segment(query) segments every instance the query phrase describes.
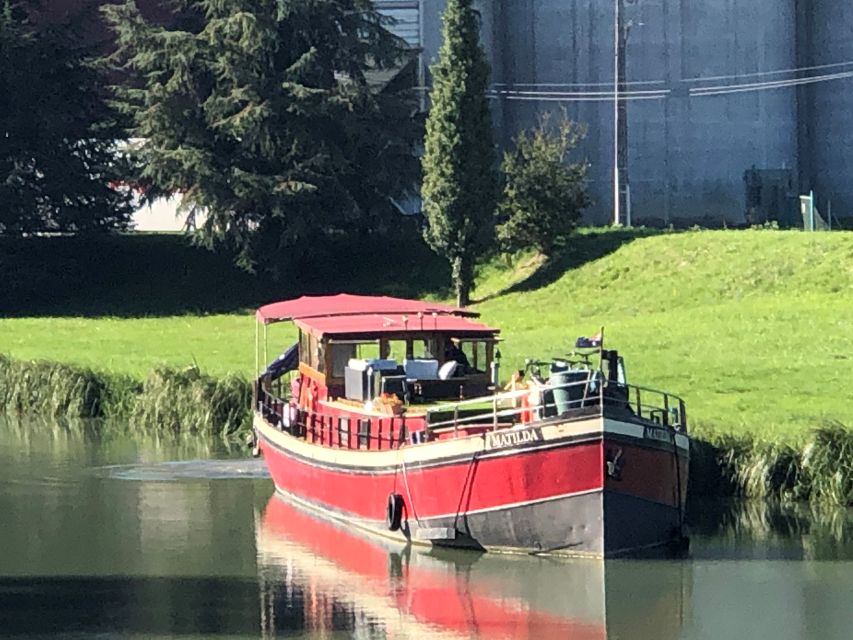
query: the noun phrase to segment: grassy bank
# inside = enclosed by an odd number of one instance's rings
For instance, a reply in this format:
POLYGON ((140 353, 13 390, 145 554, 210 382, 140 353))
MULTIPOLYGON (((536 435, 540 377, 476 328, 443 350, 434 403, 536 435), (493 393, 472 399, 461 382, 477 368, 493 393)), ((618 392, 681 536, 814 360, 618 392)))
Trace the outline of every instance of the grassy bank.
MULTIPOLYGON (((829 501, 853 502, 850 465, 840 461, 849 460, 853 406, 846 397, 853 382, 853 306, 847 301, 853 290, 853 233, 812 234, 774 231, 655 233, 636 231, 585 231, 567 252, 549 262, 532 255, 494 261, 483 268, 475 296, 485 321, 503 328, 504 373, 528 358, 550 357, 568 351, 576 336, 592 333, 604 324, 607 344, 625 354, 631 380, 685 396, 693 433, 705 443, 696 457, 697 486, 715 487, 714 492, 795 497, 822 496, 829 501)), ((280 292, 245 289, 233 295, 241 303, 228 312, 219 302, 193 315, 173 304, 180 315, 141 318, 122 311, 107 317, 83 317, 76 311, 52 312, 53 317, 0 318, 0 351, 14 358, 52 360, 142 384, 149 371, 160 367, 179 371, 193 366, 218 379, 232 374, 248 380, 253 370, 254 326, 247 303, 294 295, 302 281, 296 272, 284 272, 280 292)), ((326 293, 347 290, 442 296, 422 266, 394 265, 391 257, 384 266, 373 265, 371 276, 324 274, 326 293)), ((271 332, 269 356, 293 341, 293 330, 282 326, 271 332)), ((180 299, 180 285, 151 282, 148 297, 180 299), (168 286, 170 293, 159 296, 156 286, 168 286)), ((198 284, 202 292, 216 287, 216 270, 202 277, 215 284, 198 284)), ((317 280, 308 280, 306 291, 322 292, 317 280)))

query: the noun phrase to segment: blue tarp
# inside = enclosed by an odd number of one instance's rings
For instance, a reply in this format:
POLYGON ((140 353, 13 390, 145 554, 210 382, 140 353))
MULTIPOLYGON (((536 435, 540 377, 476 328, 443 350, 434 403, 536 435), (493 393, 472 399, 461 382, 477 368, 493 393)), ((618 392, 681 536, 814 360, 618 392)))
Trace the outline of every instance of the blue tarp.
POLYGON ((276 380, 286 373, 298 369, 298 342, 289 347, 281 356, 269 364, 264 373, 264 376, 269 376, 269 380, 276 380))

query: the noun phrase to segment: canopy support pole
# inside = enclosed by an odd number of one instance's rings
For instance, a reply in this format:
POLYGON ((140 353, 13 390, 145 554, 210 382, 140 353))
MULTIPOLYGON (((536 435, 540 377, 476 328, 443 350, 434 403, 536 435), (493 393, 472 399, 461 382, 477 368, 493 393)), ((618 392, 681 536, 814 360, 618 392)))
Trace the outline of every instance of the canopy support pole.
POLYGON ((267 325, 265 322, 263 331, 264 353, 264 362, 266 363, 269 361, 268 356, 268 352, 267 347, 268 343, 267 336, 267 325))

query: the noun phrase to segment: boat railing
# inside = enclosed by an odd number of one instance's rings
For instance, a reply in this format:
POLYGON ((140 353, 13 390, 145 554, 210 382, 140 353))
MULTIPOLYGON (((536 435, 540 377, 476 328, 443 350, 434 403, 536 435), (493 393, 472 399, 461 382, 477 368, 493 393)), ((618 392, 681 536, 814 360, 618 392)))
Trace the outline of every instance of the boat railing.
POLYGON ((404 415, 372 416, 357 418, 350 416, 336 415, 299 408, 287 401, 277 397, 262 388, 258 393, 257 409, 268 423, 285 432, 314 444, 337 448, 363 450, 385 450, 398 448, 407 441, 408 431, 404 415))
POLYGON ((603 415, 608 411, 659 426, 670 427, 678 431, 687 431, 685 403, 680 397, 656 389, 634 385, 614 383, 604 384, 603 380, 591 376, 587 379, 560 384, 544 384, 482 397, 445 403, 427 410, 427 424, 430 431, 460 430, 473 426, 481 427, 491 425, 494 429, 507 424, 530 423, 553 417, 603 415))
POLYGON ((441 434, 445 437, 459 437, 469 435, 472 431, 481 432, 535 423, 553 418, 607 416, 687 432, 687 420, 684 400, 676 395, 643 386, 606 382, 592 373, 588 378, 563 384, 543 384, 481 397, 439 404, 426 411, 426 432, 422 434, 410 433, 405 414, 400 415, 353 417, 301 409, 263 389, 258 389, 257 408, 266 421, 280 429, 310 442, 327 446, 350 449, 382 450, 399 448, 413 437, 413 442, 421 442, 441 434))
POLYGON ((560 403, 560 408, 577 409, 601 406, 601 391, 590 394, 587 379, 569 383, 557 385, 544 384, 533 387, 524 387, 518 390, 502 392, 487 396, 444 403, 427 410, 427 425, 431 431, 463 428, 474 425, 481 426, 491 425, 497 428, 509 419, 513 422, 527 423, 541 420, 558 407, 558 402, 547 400, 549 393, 553 399, 553 390, 578 390, 583 392, 581 398, 560 403))

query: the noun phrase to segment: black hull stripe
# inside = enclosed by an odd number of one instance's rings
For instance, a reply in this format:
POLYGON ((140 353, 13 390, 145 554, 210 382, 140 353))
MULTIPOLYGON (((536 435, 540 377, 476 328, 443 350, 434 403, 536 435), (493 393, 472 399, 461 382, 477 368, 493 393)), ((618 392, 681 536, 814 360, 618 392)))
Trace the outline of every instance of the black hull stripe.
MULTIPOLYGON (((284 499, 318 516, 361 530, 378 537, 402 543, 428 546, 440 544, 417 538, 407 526, 396 532, 388 531, 383 521, 367 519, 338 509, 323 503, 313 501, 276 487, 276 492, 284 499)), ((419 528, 448 527, 453 526, 453 522, 463 523, 467 517, 488 517, 521 510, 530 505, 526 504, 500 506, 493 509, 441 516, 431 516, 419 519, 416 523, 419 528)), ((639 545, 620 546, 602 551, 583 551, 573 552, 569 549, 555 549, 544 553, 578 557, 614 557, 670 544, 671 540, 663 537, 661 540, 639 545)), ((451 545, 480 550, 486 549, 495 552, 522 553, 522 554, 543 553, 541 549, 501 544, 494 545, 488 538, 483 540, 467 539, 463 537, 451 545)), ((547 501, 554 502, 598 494, 605 500, 610 495, 617 493, 606 488, 563 496, 557 496, 547 501)), ((677 507, 641 498, 642 502, 662 507, 668 512, 677 513, 677 507)))

